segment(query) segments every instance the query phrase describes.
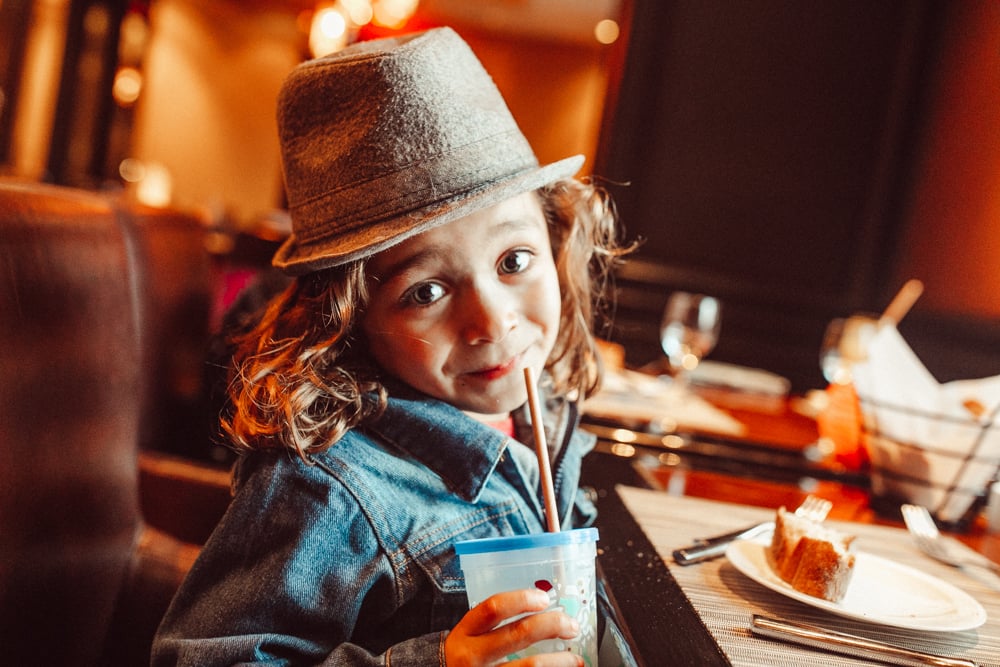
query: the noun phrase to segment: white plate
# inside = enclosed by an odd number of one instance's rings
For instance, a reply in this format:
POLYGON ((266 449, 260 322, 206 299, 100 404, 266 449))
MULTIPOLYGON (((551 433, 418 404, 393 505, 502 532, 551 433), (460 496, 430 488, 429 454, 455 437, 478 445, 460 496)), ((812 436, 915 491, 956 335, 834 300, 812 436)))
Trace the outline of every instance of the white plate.
POLYGON ((767 588, 811 606, 853 619, 906 629, 934 631, 960 631, 980 627, 986 620, 986 612, 975 599, 952 585, 916 569, 864 552, 856 553, 855 570, 846 595, 841 601, 836 603, 801 593, 782 580, 772 568, 767 556, 767 542, 759 540, 738 540, 729 545, 726 557, 739 571, 767 588))

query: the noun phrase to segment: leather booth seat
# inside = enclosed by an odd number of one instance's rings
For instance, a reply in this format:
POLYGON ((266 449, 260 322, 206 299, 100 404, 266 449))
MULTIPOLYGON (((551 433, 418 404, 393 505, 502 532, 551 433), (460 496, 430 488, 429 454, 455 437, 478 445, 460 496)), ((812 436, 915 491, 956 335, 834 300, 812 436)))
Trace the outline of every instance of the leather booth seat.
POLYGON ((200 221, 184 213, 132 204, 121 209, 121 221, 131 243, 137 296, 140 345, 145 380, 143 387, 143 412, 140 424, 140 447, 144 450, 162 451, 194 458, 204 455, 207 449, 211 416, 207 409, 204 367, 210 334, 209 318, 213 297, 212 259, 205 247, 206 230, 200 221))
POLYGON ((206 342, 211 288, 209 257, 199 242, 200 222, 184 215, 137 207, 100 194, 42 184, 0 180, 0 645, 7 665, 147 665, 149 644, 160 617, 228 497, 227 472, 162 453, 162 438, 207 438, 207 416, 199 414, 200 347, 206 342), (196 521, 193 530, 185 521, 185 515, 196 521))

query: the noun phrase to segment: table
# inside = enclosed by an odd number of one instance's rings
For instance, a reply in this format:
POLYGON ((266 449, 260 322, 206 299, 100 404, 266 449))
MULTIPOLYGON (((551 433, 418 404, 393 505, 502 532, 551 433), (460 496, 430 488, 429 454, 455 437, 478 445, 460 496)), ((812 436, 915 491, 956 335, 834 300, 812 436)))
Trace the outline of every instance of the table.
MULTIPOLYGON (((663 437, 597 421, 586 425, 600 436, 598 450, 585 461, 583 483, 593 488, 600 513, 597 526, 601 532, 599 561, 623 628, 640 665, 727 665, 778 664, 734 654, 719 637, 719 629, 697 607, 698 599, 669 558, 669 552, 695 536, 672 532, 650 532, 649 524, 657 520, 634 508, 634 493, 621 487, 655 490, 668 509, 671 501, 699 498, 740 504, 742 511, 772 513, 779 504, 794 507, 810 492, 835 501, 830 520, 861 523, 865 530, 888 530, 900 544, 907 541, 898 517, 877 515, 869 506, 865 475, 810 459, 806 454, 817 438, 815 422, 790 409, 760 413, 731 411, 750 427, 743 442, 691 433, 674 448, 661 445, 663 437)), ((1000 536, 988 534, 981 520, 966 533, 954 536, 993 560, 1000 561, 1000 536)), ((923 569, 949 576, 962 575, 913 552, 923 569)), ((722 560, 692 567, 686 574, 722 569, 722 560)), ((1000 655, 1000 644, 992 644, 993 628, 987 642, 974 650, 1000 655)), ((1000 607, 991 602, 988 614, 1000 620, 1000 607)), ((827 664, 876 664, 865 661, 841 661, 827 664)), ((741 636, 736 642, 764 641, 741 636)), ((762 654, 773 658, 773 650, 762 654)))
POLYGON ((871 664, 865 661, 835 656, 751 636, 748 630, 752 613, 756 613, 810 623, 919 650, 927 650, 975 660, 983 666, 1000 667, 1000 579, 986 574, 981 580, 922 556, 902 528, 869 524, 831 522, 837 527, 857 535, 858 550, 913 566, 972 595, 987 610, 988 622, 977 629, 957 632, 931 632, 890 628, 835 616, 769 590, 746 577, 724 558, 692 566, 678 566, 669 559, 672 549, 696 535, 714 533, 772 517, 771 510, 672 495, 630 487, 618 487, 616 491, 647 536, 707 628, 732 665, 750 667, 762 664, 795 666, 804 664, 837 667, 850 664, 871 664))

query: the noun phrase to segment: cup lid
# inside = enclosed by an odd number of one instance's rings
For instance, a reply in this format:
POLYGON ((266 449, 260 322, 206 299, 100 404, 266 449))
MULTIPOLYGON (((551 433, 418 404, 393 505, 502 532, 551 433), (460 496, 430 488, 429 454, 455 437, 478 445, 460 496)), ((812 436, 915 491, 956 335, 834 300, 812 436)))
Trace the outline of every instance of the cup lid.
POLYGON ((486 538, 457 542, 454 547, 458 555, 466 555, 519 550, 540 547, 549 547, 594 542, 598 541, 598 530, 592 527, 564 531, 486 538))

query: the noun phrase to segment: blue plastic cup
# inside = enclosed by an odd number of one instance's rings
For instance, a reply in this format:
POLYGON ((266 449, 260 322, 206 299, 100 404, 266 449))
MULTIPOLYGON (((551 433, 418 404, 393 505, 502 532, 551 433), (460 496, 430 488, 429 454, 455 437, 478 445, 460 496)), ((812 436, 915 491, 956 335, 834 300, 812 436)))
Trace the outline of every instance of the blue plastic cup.
POLYGON ((586 665, 597 666, 596 545, 599 533, 595 527, 556 532, 482 539, 458 542, 455 546, 466 581, 467 596, 471 608, 496 593, 528 588, 538 588, 548 593, 552 604, 547 610, 560 609, 579 623, 582 632, 573 640, 546 640, 535 644, 523 651, 507 656, 510 660, 540 653, 568 651, 583 657, 586 665))

